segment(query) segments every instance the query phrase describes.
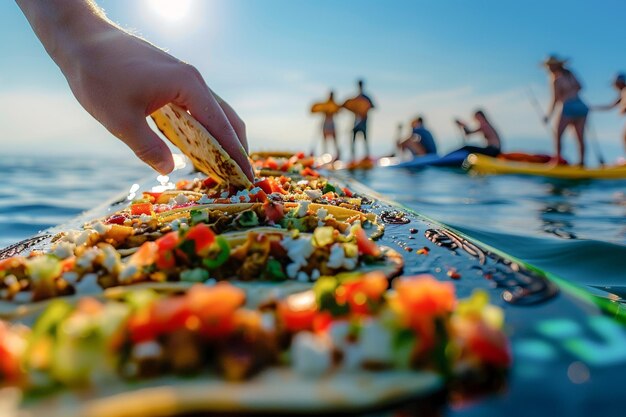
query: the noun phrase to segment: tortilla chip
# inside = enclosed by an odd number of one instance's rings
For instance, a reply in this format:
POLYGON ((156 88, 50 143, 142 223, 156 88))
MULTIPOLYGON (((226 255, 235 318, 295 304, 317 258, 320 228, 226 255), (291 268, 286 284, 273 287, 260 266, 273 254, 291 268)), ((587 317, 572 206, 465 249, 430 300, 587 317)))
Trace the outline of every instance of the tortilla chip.
POLYGON ((175 104, 169 104, 151 114, 151 116, 159 130, 192 161, 195 167, 199 170, 220 183, 225 183, 238 187, 250 188, 252 184, 240 167, 209 132, 185 110, 175 104))

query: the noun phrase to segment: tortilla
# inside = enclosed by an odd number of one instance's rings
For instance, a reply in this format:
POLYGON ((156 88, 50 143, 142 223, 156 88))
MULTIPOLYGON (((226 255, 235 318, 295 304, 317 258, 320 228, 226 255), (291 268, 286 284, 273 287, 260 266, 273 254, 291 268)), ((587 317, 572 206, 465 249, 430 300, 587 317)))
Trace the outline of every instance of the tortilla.
MULTIPOLYGON (((187 156, 191 159, 195 167, 219 183, 225 183, 237 187, 250 188, 252 184, 240 167, 209 132, 185 110, 174 104, 169 104, 151 114, 151 116, 159 130, 176 146, 187 156)), ((241 151, 246 154, 242 147, 241 151)))
POLYGON ((251 380, 235 383, 229 383, 216 376, 203 376, 191 379, 187 378, 166 377, 134 383, 103 384, 80 396, 67 392, 39 400, 34 407, 26 401, 24 411, 33 415, 45 415, 49 417, 62 417, 73 415, 84 417, 163 417, 177 415, 200 414, 210 412, 279 414, 284 415, 296 414, 347 413, 365 412, 373 407, 380 408, 426 397, 444 388, 442 377, 430 372, 404 371, 379 371, 336 372, 318 379, 306 379, 285 368, 270 368, 251 380))

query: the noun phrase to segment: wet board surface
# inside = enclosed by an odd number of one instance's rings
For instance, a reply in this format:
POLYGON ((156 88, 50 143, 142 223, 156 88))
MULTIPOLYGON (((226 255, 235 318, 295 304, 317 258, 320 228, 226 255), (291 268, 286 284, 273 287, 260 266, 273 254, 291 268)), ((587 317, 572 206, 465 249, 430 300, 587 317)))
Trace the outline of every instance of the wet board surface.
MULTIPOLYGON (((515 415, 552 416, 558 413, 581 416, 619 414, 623 410, 621 381, 626 370, 626 330, 622 324, 624 311, 619 297, 595 289, 595 296, 585 289, 575 287, 556 277, 536 269, 403 207, 388 201, 346 175, 330 173, 329 178, 343 183, 371 201, 363 207, 376 213, 386 221, 386 231, 378 243, 398 250, 405 258, 404 275, 431 274, 440 280, 453 282, 459 297, 466 297, 476 288, 486 289, 493 303, 504 308, 506 315, 505 329, 511 340, 514 356, 514 365, 507 379, 483 398, 461 407, 451 407, 443 401, 440 405, 449 416, 488 416, 515 415), (429 253, 418 253, 426 247, 429 253)), ((118 210, 128 203, 125 195, 39 236, 20 243, 0 252, 0 258, 49 247, 52 236, 59 231, 78 227, 87 220, 118 210)), ((183 178, 194 178, 189 172, 178 171, 170 178, 174 182, 183 178)), ((145 180, 137 193, 158 184, 145 180)), ((363 412, 363 404, 353 403, 352 412, 363 412)), ((304 412, 296 409, 283 410, 290 413, 304 412)), ((422 394, 432 393, 432 386, 422 394)), ((350 411, 350 407, 343 407, 342 412, 350 411)), ((248 408, 245 412, 256 411, 248 408)))

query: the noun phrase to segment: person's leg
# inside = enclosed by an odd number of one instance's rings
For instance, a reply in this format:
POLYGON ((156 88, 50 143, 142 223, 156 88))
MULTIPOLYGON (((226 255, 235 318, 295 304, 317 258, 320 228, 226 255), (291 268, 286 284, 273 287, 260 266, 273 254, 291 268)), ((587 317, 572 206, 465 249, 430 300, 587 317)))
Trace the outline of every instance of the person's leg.
POLYGON ((572 124, 573 124, 578 142, 579 158, 579 165, 584 167, 585 157, 585 150, 584 133, 586 121, 586 117, 575 119, 572 124))
POLYGON ((626 150, 626 126, 623 132, 623 138, 625 150, 626 150))
POLYGON ((363 138, 365 150, 365 158, 368 159, 369 159, 370 155, 369 144, 367 138, 367 131, 365 128, 362 133, 363 134, 363 138))
POLYGON ((333 159, 337 159, 337 160, 341 158, 340 153, 340 151, 335 131, 333 131, 332 134, 332 140, 334 145, 335 151, 335 158, 333 159))
POLYGON ((326 132, 323 133, 322 150, 322 154, 326 154, 327 152, 327 146, 328 136, 326 132))
POLYGON ((355 148, 356 136, 358 131, 355 129, 353 129, 353 132, 351 146, 351 161, 355 161, 355 148))
POLYGON ((561 160, 562 156, 562 136, 566 128, 570 122, 568 118, 561 116, 559 119, 556 132, 555 133, 555 149, 556 153, 555 158, 557 164, 561 160))

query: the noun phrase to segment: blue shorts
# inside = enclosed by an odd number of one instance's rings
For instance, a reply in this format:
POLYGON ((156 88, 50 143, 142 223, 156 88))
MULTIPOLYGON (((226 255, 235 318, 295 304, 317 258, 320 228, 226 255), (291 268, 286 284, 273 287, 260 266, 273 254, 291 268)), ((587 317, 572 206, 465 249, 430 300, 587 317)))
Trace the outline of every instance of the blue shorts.
POLYGON ((573 98, 563 103, 562 112, 562 116, 572 119, 577 119, 582 118, 587 116, 589 109, 585 103, 579 98, 573 98))

